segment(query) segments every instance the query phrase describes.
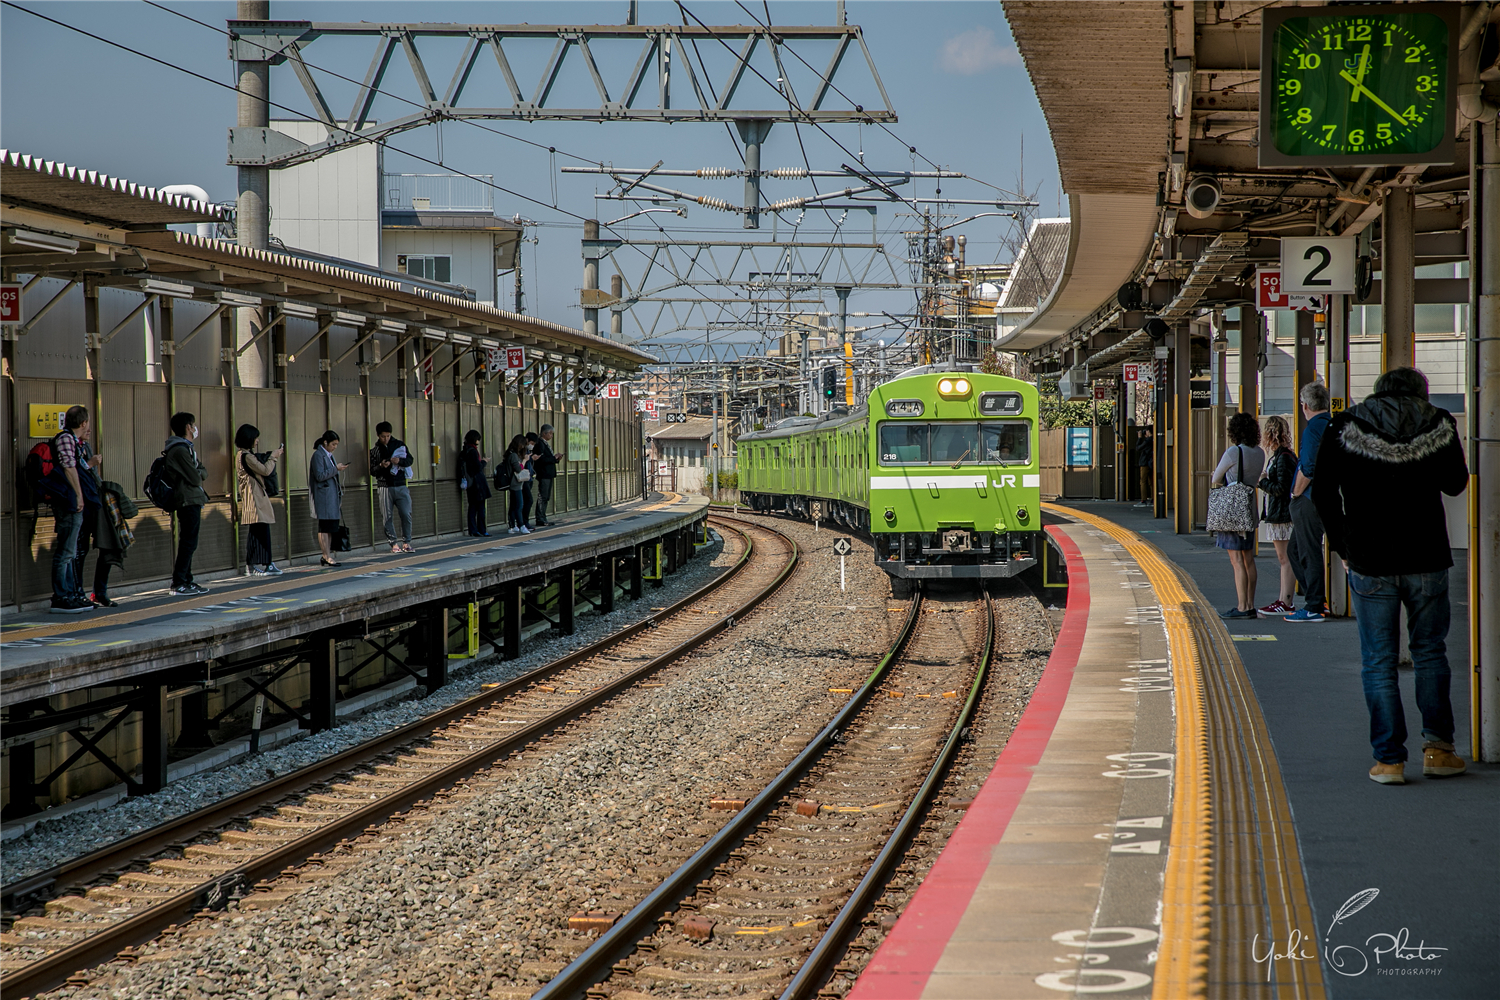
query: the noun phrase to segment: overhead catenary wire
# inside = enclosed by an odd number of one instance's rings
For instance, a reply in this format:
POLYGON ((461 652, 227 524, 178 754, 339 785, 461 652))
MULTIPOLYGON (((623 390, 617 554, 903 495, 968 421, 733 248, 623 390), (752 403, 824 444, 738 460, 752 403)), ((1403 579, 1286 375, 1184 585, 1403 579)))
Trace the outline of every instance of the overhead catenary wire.
MULTIPOLYGON (((237 93, 241 92, 236 86, 216 80, 182 66, 22 6, 10 0, 0 0, 0 5, 12 8, 110 46, 213 85, 237 93)), ((417 160, 452 172, 481 184, 544 208, 584 221, 585 217, 485 179, 448 166, 436 160, 393 146, 387 140, 358 137, 359 142, 373 143, 417 160)), ((302 120, 322 123, 312 115, 267 99, 267 105, 296 116, 302 120)))
MULTIPOLYGON (((472 119, 439 119, 460 121, 486 132, 554 154, 558 153, 581 162, 602 165, 601 161, 510 134, 472 119)), ((228 37, 234 37, 232 32, 151 0, 142 0, 148 5, 228 37)), ((364 82, 325 67, 309 62, 299 54, 300 62, 310 70, 316 70, 343 81, 364 87, 364 82)), ((370 87, 372 93, 427 111, 427 104, 378 88, 370 87)))

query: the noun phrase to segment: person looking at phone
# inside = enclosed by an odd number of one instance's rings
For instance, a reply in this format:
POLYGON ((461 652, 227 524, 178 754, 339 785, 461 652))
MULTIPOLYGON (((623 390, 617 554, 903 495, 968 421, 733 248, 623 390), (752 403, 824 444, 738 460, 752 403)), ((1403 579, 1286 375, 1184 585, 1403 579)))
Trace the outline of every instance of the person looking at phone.
POLYGON ((321 551, 321 564, 330 567, 343 565, 333 558, 332 539, 341 527, 341 512, 342 494, 341 474, 349 465, 333 458, 341 437, 330 428, 315 442, 309 468, 309 480, 313 510, 318 523, 318 539, 321 551))
POLYGON ((414 460, 405 443, 394 437, 392 423, 382 420, 376 427, 377 440, 369 455, 370 473, 377 486, 377 494, 387 542, 392 553, 410 553, 415 551, 411 544, 412 530, 412 503, 408 484, 414 460), (400 520, 401 531, 399 539, 396 529, 396 519, 400 520))

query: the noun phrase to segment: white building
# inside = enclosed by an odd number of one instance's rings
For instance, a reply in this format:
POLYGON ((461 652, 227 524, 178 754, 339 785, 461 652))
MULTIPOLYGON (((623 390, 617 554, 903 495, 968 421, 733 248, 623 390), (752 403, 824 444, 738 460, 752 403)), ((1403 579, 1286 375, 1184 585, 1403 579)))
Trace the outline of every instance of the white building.
MULTIPOLYGON (((513 269, 521 226, 496 216, 490 175, 385 173, 382 146, 371 143, 348 147, 315 160, 270 172, 271 235, 289 252, 352 260, 373 269, 409 274, 415 279, 455 286, 450 292, 499 307, 498 272, 513 269)), ((319 142, 327 132, 318 122, 276 121, 271 126, 306 143, 319 142)))

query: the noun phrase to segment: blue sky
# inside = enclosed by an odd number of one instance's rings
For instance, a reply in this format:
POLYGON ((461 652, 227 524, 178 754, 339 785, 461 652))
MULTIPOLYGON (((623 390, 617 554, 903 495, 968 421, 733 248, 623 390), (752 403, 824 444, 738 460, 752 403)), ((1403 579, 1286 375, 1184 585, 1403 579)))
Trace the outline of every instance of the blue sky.
MULTIPOLYGON (((1057 215, 1061 206, 1053 152, 1033 89, 1013 46, 999 2, 898 2, 848 3, 848 21, 860 25, 900 121, 890 131, 848 124, 827 126, 832 139, 812 127, 773 126, 763 154, 764 167, 803 165, 801 144, 815 169, 836 169, 862 148, 867 167, 927 170, 925 159, 1013 191, 1017 186, 1024 135, 1024 186, 1038 195, 1041 215, 1057 215)), ((226 132, 235 117, 234 94, 5 7, 0 12, 0 145, 155 185, 199 183, 217 200, 233 200, 236 173, 224 163, 226 132)), ((466 172, 485 174, 542 205, 496 192, 496 213, 540 220, 538 246, 526 246, 528 311, 574 326, 582 322, 575 295, 581 280, 578 221, 552 206, 605 220, 627 214, 618 202, 594 202, 606 178, 558 173, 570 154, 625 166, 648 166, 664 158, 668 167, 739 166, 739 154, 723 124, 484 123, 490 127, 558 150, 557 155, 456 121, 396 136, 386 157, 387 170, 425 172, 440 169, 396 152, 404 149, 466 172)), ((234 80, 224 35, 139 2, 20 3, 227 84, 234 80)), ((622 24, 626 2, 308 3, 272 0, 272 18, 331 21, 622 24)), ((352 77, 364 76, 373 42, 323 39, 307 48, 307 61, 352 77)), ((661 219, 669 230, 697 237, 714 228, 730 239, 742 236, 738 217, 694 207, 687 219, 648 215, 634 232, 647 236, 661 219)), ((1009 259, 1000 239, 1011 222, 989 217, 964 225, 971 260, 1009 259)), ((770 3, 770 17, 779 24, 833 24, 833 1, 770 3)), ((687 5, 706 24, 735 24, 766 17, 763 5, 697 2, 687 5)), ((863 104, 876 104, 878 96, 857 53, 846 59, 838 84, 863 104)), ((272 100, 303 111, 310 107, 292 71, 283 65, 272 71, 272 100)), ((233 2, 172 3, 171 8, 215 26, 234 16, 233 2)), ((910 293, 855 292, 850 310, 909 309, 910 293)), ((680 188, 738 200, 742 182, 683 179, 680 188)), ((382 88, 408 98, 416 94, 406 62, 396 57, 382 88)), ((436 45, 422 52, 440 90, 456 55, 436 45)), ((681 21, 675 3, 642 2, 643 24, 681 21)), ((878 227, 893 236, 912 223, 893 205, 880 207, 878 227)), ((968 181, 948 181, 945 194, 962 198, 994 196, 990 189, 968 181)), ((336 113, 346 112, 353 86, 324 77, 336 113)), ((808 213, 801 234, 826 239, 832 223, 824 213, 808 213)), ((524 91, 540 70, 524 54, 513 57, 524 91)), ((599 56, 605 78, 624 76, 616 62, 633 54, 599 56)), ((496 104, 509 102, 477 77, 465 104, 491 89, 496 104)), ((383 97, 376 117, 394 117, 408 108, 383 97)), ((781 182, 774 197, 810 193, 801 183, 781 182)), ((807 61, 821 68, 828 55, 808 46, 807 61)), ((915 183, 915 194, 932 197, 933 181, 915 183)), ((868 240, 868 222, 855 224, 868 240)))

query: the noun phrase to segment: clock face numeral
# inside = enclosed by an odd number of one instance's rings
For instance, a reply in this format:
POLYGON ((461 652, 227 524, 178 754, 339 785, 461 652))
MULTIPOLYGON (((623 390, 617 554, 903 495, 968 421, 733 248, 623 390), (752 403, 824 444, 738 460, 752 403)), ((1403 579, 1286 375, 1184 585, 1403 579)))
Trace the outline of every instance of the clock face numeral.
POLYGON ((1288 156, 1360 156, 1378 164, 1384 154, 1399 156, 1424 153, 1445 143, 1450 25, 1441 15, 1420 8, 1407 11, 1374 5, 1367 8, 1325 8, 1327 15, 1302 7, 1276 24, 1268 41, 1275 105, 1268 116, 1275 152, 1288 156))

